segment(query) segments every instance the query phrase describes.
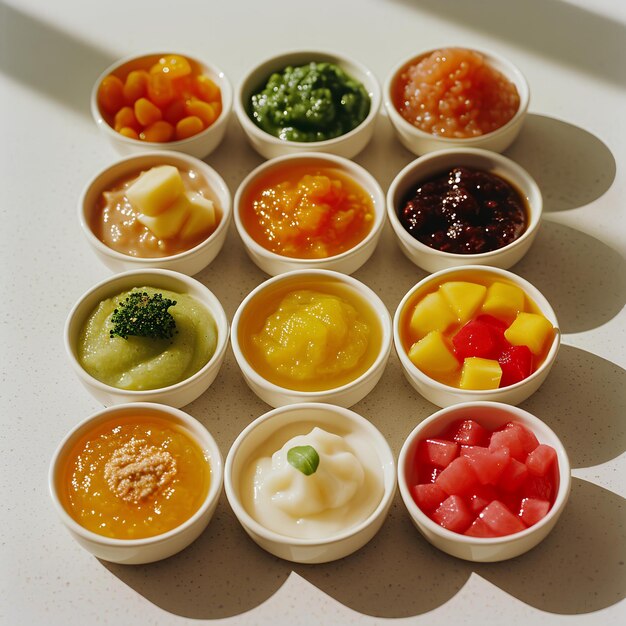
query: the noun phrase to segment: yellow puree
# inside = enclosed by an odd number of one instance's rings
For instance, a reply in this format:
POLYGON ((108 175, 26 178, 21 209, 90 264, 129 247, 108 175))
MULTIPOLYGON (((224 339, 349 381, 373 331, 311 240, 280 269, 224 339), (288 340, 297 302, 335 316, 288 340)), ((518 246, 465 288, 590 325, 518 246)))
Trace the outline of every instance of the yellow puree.
POLYGON ((86 529, 101 535, 118 539, 139 539, 164 533, 182 524, 199 509, 208 492, 211 472, 209 464, 201 448, 187 433, 156 416, 132 414, 114 418, 100 425, 77 441, 67 456, 63 471, 58 478, 62 503, 73 519, 86 529))
POLYGON ((313 289, 301 289, 288 292, 281 298, 268 315, 261 318, 263 326, 251 336, 249 359, 257 372, 270 381, 287 388, 306 391, 324 390, 340 386, 354 380, 368 369, 376 357, 378 344, 377 324, 368 318, 372 315, 368 308, 337 293, 330 293, 313 289))

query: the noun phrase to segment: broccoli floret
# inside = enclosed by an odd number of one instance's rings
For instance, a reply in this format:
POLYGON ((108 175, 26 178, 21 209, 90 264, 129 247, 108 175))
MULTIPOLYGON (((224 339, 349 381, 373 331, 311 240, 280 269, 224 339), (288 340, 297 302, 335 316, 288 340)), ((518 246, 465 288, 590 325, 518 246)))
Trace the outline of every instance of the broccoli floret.
POLYGON ((136 336, 163 339, 171 338, 176 330, 175 320, 168 309, 176 304, 176 301, 166 298, 161 294, 157 293, 151 296, 145 292, 133 292, 113 311, 111 318, 113 327, 110 331, 110 338, 117 336, 126 339, 130 336, 136 336))

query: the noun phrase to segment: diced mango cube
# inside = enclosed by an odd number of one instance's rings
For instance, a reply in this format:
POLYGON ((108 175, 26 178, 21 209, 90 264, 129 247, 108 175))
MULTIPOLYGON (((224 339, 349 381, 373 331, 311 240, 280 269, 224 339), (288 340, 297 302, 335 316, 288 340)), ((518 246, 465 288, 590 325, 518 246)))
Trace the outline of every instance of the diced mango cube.
POLYGON ((432 331, 411 346, 408 355, 411 361, 422 371, 427 375, 435 377, 439 374, 444 374, 453 372, 460 367, 459 363, 447 341, 439 331, 432 331))
POLYGON ((485 299, 487 288, 483 285, 465 281, 448 281, 440 286, 440 290, 456 315, 459 322, 464 324, 472 318, 485 299))
POLYGON ((538 355, 542 353, 547 340, 553 336, 553 327, 550 321, 541 314, 537 314, 524 312, 520 312, 504 334, 506 339, 513 345, 526 345, 534 355, 538 355))
POLYGON ((416 338, 422 338, 430 332, 434 330, 444 332, 453 324, 456 323, 457 319, 455 314, 441 293, 437 291, 426 296, 418 302, 413 312, 409 325, 411 331, 416 338))
POLYGON ((164 212, 185 191, 183 182, 177 167, 169 165, 155 166, 142 174, 126 191, 126 196, 135 210, 145 216, 152 217, 164 212))
POLYGON ((185 194, 181 194, 167 210, 155 216, 149 216, 139 213, 137 219, 153 233, 157 238, 170 238, 176 236, 182 228, 183 224, 190 214, 191 211, 189 201, 185 194))
POLYGON ((475 390, 482 390, 495 389, 499 387, 502 371, 498 361, 476 357, 469 357, 464 359, 459 387, 462 389, 475 390))
POLYGON ((525 306, 525 296, 522 289, 512 284, 500 282, 493 282, 487 290, 486 297, 482 307, 482 312, 493 316, 500 319, 512 320, 519 312, 524 310, 525 306))
POLYGON ((183 226, 180 235, 183 239, 192 239, 203 233, 214 229, 216 224, 215 208, 213 202, 200 194, 195 192, 186 192, 185 195, 189 203, 190 213, 189 217, 183 226))

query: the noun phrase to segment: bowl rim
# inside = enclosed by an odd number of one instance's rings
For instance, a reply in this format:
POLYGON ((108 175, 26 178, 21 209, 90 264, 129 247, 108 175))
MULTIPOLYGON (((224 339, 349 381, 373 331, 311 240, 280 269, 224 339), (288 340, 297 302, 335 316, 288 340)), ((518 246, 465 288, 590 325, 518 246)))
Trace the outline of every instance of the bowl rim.
POLYGON ((486 48, 478 48, 455 45, 444 45, 411 55, 395 65, 388 74, 383 88, 385 107, 394 124, 415 138, 434 140, 441 143, 443 147, 447 145, 457 145, 461 142, 466 143, 470 146, 475 143, 481 143, 488 139, 507 132, 522 120, 527 113, 530 100, 530 91, 528 82, 525 76, 517 66, 505 56, 486 48), (394 103, 394 99, 392 94, 395 83, 401 70, 410 64, 416 62, 437 51, 444 49, 461 49, 476 52, 484 57, 487 62, 493 67, 492 60, 498 65, 498 70, 511 82, 516 86, 520 99, 519 107, 513 117, 504 125, 490 132, 474 137, 460 138, 444 137, 423 131, 412 124, 401 115, 394 103))
MULTIPOLYGON (((375 75, 367 66, 347 55, 327 49, 304 48, 287 50, 272 55, 259 61, 245 73, 236 88, 233 107, 240 123, 245 132, 268 144, 275 146, 287 146, 305 151, 309 150, 314 146, 316 150, 322 150, 327 147, 331 148, 350 139, 375 122, 377 118, 382 102, 382 92, 378 81, 375 75), (308 142, 284 140, 274 136, 257 126, 250 118, 247 112, 244 97, 250 89, 250 85, 261 70, 266 66, 278 63, 284 59, 283 69, 288 66, 297 63, 301 65, 308 61, 301 61, 289 62, 293 57, 300 58, 309 58, 309 62, 321 61, 326 62, 331 62, 343 68, 349 66, 357 70, 360 76, 350 76, 361 83, 366 90, 370 98, 370 109, 367 116, 357 126, 346 133, 330 139, 308 142), (364 79, 369 81, 369 85, 364 84, 364 79)), ((265 77, 260 79, 258 83, 267 82, 271 73, 267 73, 265 77)))
POLYGON ((397 306, 393 320, 394 344, 399 358, 403 367, 412 378, 419 380, 422 384, 440 392, 466 396, 468 402, 474 396, 486 401, 485 397, 492 397, 495 403, 498 397, 505 394, 509 391, 521 388, 541 377, 545 371, 551 367, 556 357, 560 345, 561 333, 556 315, 545 296, 531 283, 517 274, 497 267, 477 265, 465 265, 443 269, 426 276, 412 287, 408 291, 397 306), (530 376, 514 384, 489 390, 462 389, 441 383, 422 372, 408 357, 407 351, 404 349, 399 327, 400 319, 407 303, 414 294, 431 282, 441 282, 441 278, 449 274, 466 273, 482 273, 493 273, 506 279, 524 290, 525 294, 534 302, 540 311, 553 325, 555 332, 553 340, 543 362, 530 376))
POLYGON ((518 539, 522 539, 539 531, 545 526, 550 524, 554 517, 560 514, 567 501, 571 486, 571 464, 565 447, 552 428, 535 415, 517 406, 491 401, 472 401, 456 404, 436 411, 414 427, 405 440, 398 456, 398 486, 403 501, 411 517, 426 528, 429 532, 447 540, 466 545, 491 546, 509 543, 518 539), (509 414, 511 421, 527 420, 533 425, 532 430, 535 435, 537 426, 547 431, 558 445, 549 444, 557 451, 559 484, 555 499, 545 517, 521 531, 498 537, 488 538, 472 537, 446 529, 429 518, 414 501, 410 493, 405 469, 409 461, 409 450, 425 428, 451 413, 457 412, 462 413, 470 409, 480 410, 482 408, 498 409, 509 414))
POLYGON ((144 152, 127 155, 102 168, 90 178, 84 186, 78 201, 78 217, 81 228, 91 246, 104 255, 122 262, 136 264, 139 270, 143 265, 147 269, 157 263, 167 263, 184 260, 197 254, 210 245, 228 228, 232 217, 232 198, 229 188, 221 175, 212 167, 198 158, 185 153, 169 150, 153 150, 144 152), (116 167, 131 168, 131 162, 149 160, 162 160, 162 165, 170 165, 177 160, 186 162, 189 167, 198 171, 206 184, 218 197, 222 195, 227 202, 218 206, 222 214, 222 218, 215 229, 208 237, 193 247, 175 254, 159 257, 135 257, 111 248, 99 239, 94 233, 87 218, 88 212, 92 212, 93 207, 86 207, 86 198, 91 191, 99 186, 100 179, 116 167), (217 184, 217 189, 207 177, 211 177, 217 184))
POLYGON ((380 367, 384 365, 389 355, 393 341, 393 326, 390 314, 382 300, 371 288, 352 276, 332 270, 313 268, 294 270, 273 276, 256 287, 245 297, 236 310, 231 326, 231 346, 236 360, 245 377, 250 379, 255 385, 270 393, 285 395, 300 399, 298 403, 318 400, 322 401, 328 397, 357 387, 374 375, 380 367), (244 310, 258 294, 277 283, 290 281, 298 276, 315 275, 328 280, 342 283, 359 294, 376 315, 381 327, 381 345, 378 354, 368 369, 355 379, 337 387, 315 391, 306 391, 296 390, 281 386, 271 382, 259 374, 249 362, 240 346, 238 337, 239 323, 244 310), (384 309, 386 315, 381 314, 384 309))
POLYGON ((483 261, 491 261, 515 248, 525 245, 527 241, 535 236, 541 223, 543 214, 543 197, 540 187, 528 171, 513 160, 499 153, 481 148, 468 147, 442 149, 430 152, 416 158, 399 171, 392 181, 388 189, 386 199, 387 215, 393 229, 404 245, 418 253, 444 260, 457 260, 462 263, 470 259, 475 265, 483 261), (515 188, 526 201, 528 217, 528 223, 526 229, 518 238, 504 246, 487 252, 466 254, 447 252, 430 247, 410 235, 402 225, 398 217, 396 196, 399 188, 405 181, 410 180, 416 184, 423 179, 417 173, 433 161, 449 162, 448 166, 442 164, 441 171, 455 163, 455 157, 472 157, 472 156, 487 162, 492 161, 498 167, 509 170, 514 174, 510 177, 497 175, 515 188), (532 202, 528 195, 520 188, 522 185, 529 188, 536 197, 536 202, 532 202))
POLYGON ((233 103, 233 91, 232 86, 226 74, 217 66, 201 59, 195 53, 191 53, 181 50, 153 50, 127 55, 119 59, 110 65, 98 76, 92 88, 90 98, 90 108, 94 122, 110 137, 132 147, 140 146, 146 149, 159 150, 166 146, 172 150, 183 149, 193 143, 206 136, 212 131, 228 122, 233 103), (97 97, 99 86, 105 77, 118 70, 126 64, 132 61, 138 61, 147 57, 169 55, 179 55, 192 60, 217 79, 221 90, 222 110, 220 114, 212 124, 195 135, 181 140, 174 140, 166 142, 150 142, 131 138, 120 134, 107 122, 99 107, 97 97))
POLYGON ((344 260, 358 253, 375 239, 379 237, 386 220, 386 206, 384 193, 379 183, 370 172, 360 165, 350 159, 329 153, 319 152, 298 152, 290 154, 286 154, 266 160, 251 171, 242 181, 236 191, 233 206, 233 217, 237 231, 245 246, 251 250, 254 254, 269 260, 280 263, 295 263, 302 265, 302 269, 317 267, 320 263, 326 263, 344 260), (331 164, 334 169, 338 169, 356 183, 371 198, 374 211, 374 221, 370 230, 364 238, 352 247, 340 253, 322 258, 310 258, 292 257, 280 254, 267 249, 257 242, 248 232, 241 218, 242 200, 244 195, 251 184, 273 169, 278 169, 286 161, 318 161, 322 164, 325 162, 331 164), (357 180, 357 176, 364 179, 366 183, 357 180))
MULTIPOLYGON (((138 399, 166 395, 189 386, 205 376, 207 372, 220 362, 228 346, 230 327, 223 307, 217 296, 202 283, 193 277, 171 270, 155 268, 143 268, 115 274, 100 281, 82 294, 72 307, 66 319, 64 330, 64 341, 65 349, 74 370, 83 382, 104 392, 118 396, 138 399), (178 281, 185 285, 187 294, 190 290, 200 291, 211 306, 194 296, 206 309, 215 322, 217 333, 217 339, 215 351, 205 365, 192 375, 174 384, 152 389, 138 390, 122 389, 103 382, 94 377, 84 369, 77 358, 73 347, 76 337, 70 333, 74 318, 84 302, 100 291, 106 290, 119 282, 124 282, 132 276, 145 277, 149 280, 153 277, 163 277, 169 280, 178 281)), ((85 315, 86 320, 90 312, 85 315)))
MULTIPOLYGON (((327 546, 339 543, 362 532, 383 515, 391 503, 397 488, 397 472, 394 454, 387 440, 377 427, 365 417, 348 408, 328 403, 308 402, 301 402, 275 408, 256 418, 243 429, 233 443, 227 455, 224 470, 224 483, 226 495, 232 509, 240 523, 265 540, 279 544, 302 547, 327 546), (336 416, 340 415, 344 423, 355 424, 360 429, 365 431, 371 441, 376 440, 375 448, 378 455, 381 469, 383 493, 376 507, 367 517, 357 524, 325 538, 300 538, 282 534, 267 528, 253 518, 247 511, 241 501, 239 494, 239 487, 233 484, 232 477, 235 456, 246 438, 260 425, 280 415, 294 411, 308 410, 323 411, 336 416), (387 459, 381 458, 381 450, 387 455, 387 459), (387 485, 390 479, 391 485, 387 485)), ((281 428, 277 427, 276 432, 281 428)))
POLYGON ((111 406, 99 410, 80 421, 69 430, 55 449, 48 469, 48 488, 54 508, 65 526, 80 537, 93 543, 115 548, 137 548, 148 547, 165 542, 181 534, 203 517, 220 496, 223 487, 224 467, 222 455, 214 438, 207 428, 197 419, 180 409, 153 402, 134 402, 111 406), (75 520, 64 507, 58 495, 57 482, 57 474, 61 470, 60 463, 68 445, 82 432, 87 432, 94 423, 99 424, 113 419, 114 413, 131 411, 156 414, 165 421, 183 425, 185 434, 194 440, 204 453, 209 455, 208 462, 211 478, 207 494, 200 507, 186 520, 174 528, 154 536, 137 539, 121 539, 104 536, 87 529, 75 520), (203 441, 198 437, 195 431, 202 433, 203 441))

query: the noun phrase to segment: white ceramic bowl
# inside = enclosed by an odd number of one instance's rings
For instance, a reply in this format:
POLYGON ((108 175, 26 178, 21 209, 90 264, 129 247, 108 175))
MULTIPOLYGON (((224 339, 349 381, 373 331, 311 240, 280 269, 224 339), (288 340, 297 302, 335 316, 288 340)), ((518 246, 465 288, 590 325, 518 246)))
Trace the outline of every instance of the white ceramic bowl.
MULTIPOLYGON (((401 143, 410 151, 418 155, 436 150, 459 147, 471 147, 482 148, 498 152, 504 151, 515 139, 520 131, 527 112, 530 96, 528 84, 524 76, 518 68, 507 59, 495 53, 481 50, 474 50, 482 55, 489 64, 504 75, 516 86, 520 99, 519 109, 510 121, 495 131, 476 137, 457 139, 437 136, 419 129, 404 118, 399 112, 394 102, 394 94, 398 78, 406 66, 415 64, 435 51, 430 50, 401 61, 389 74, 384 86, 385 106, 390 120, 401 143)), ((450 48, 455 46, 442 46, 438 49, 450 48)))
POLYGON ((356 279, 340 273, 327 270, 296 270, 269 279, 254 289, 242 302, 235 313, 232 324, 231 337, 233 352, 247 384, 262 400, 273 407, 304 402, 328 402, 345 407, 349 407, 364 398, 377 384, 384 371, 391 348, 392 332, 390 316, 383 302, 371 289, 356 279), (242 344, 241 329, 260 301, 275 290, 305 289, 312 282, 324 282, 333 285, 352 293, 372 309, 374 316, 380 324, 380 346, 377 356, 369 368, 354 380, 336 387, 320 391, 302 391, 280 386, 269 381, 257 372, 246 356, 242 344))
POLYGON ((177 409, 153 403, 138 403, 130 405, 121 405, 101 410, 81 422, 68 433, 57 448, 52 459, 49 472, 49 488, 54 507, 62 522, 76 541, 85 549, 98 558, 122 564, 140 564, 154 562, 176 554, 194 541, 206 528, 216 508, 223 484, 223 466, 220 451, 214 439, 204 426, 191 416, 177 409), (71 517, 64 507, 59 496, 59 475, 72 448, 79 439, 90 431, 113 418, 138 413, 158 417, 183 430, 199 444, 210 467, 211 476, 208 493, 199 509, 188 519, 179 526, 165 533, 152 537, 130 540, 109 538, 86 529, 71 517))
POLYGON ((431 272, 462 265, 487 265, 507 269, 514 265, 527 253, 539 230, 543 209, 543 201, 541 192, 537 184, 527 171, 510 159, 494 152, 472 148, 457 148, 430 153, 413 161, 400 171, 390 185, 387 195, 387 214, 401 249, 411 261, 426 271, 431 272), (518 239, 499 249, 484 253, 470 254, 460 254, 445 252, 432 248, 412 237, 402 225, 398 216, 409 195, 422 183, 454 167, 460 166, 481 170, 497 175, 511 184, 526 201, 528 222, 526 230, 518 239))
POLYGON ((385 520, 396 490, 395 463, 393 453, 383 435, 366 419, 350 410, 329 404, 304 403, 275 409, 257 418, 242 431, 233 444, 227 456, 225 467, 225 489, 230 505, 247 534, 262 548, 280 558, 301 563, 321 563, 340 559, 363 547, 378 531, 385 520), (383 496, 373 512, 357 525, 323 539, 306 539, 290 537, 270 530, 255 520, 246 508, 241 497, 242 475, 247 465, 261 454, 257 451, 270 439, 276 438, 280 443, 277 450, 295 435, 308 433, 314 425, 341 436, 351 432, 357 434, 367 441, 377 454, 383 485, 383 496))
POLYGON ((215 170, 199 159, 185 154, 171 151, 159 151, 127 156, 100 171, 89 181, 79 199, 78 208, 79 222, 88 242, 100 260, 115 273, 135 269, 156 268, 167 269, 190 275, 198 273, 213 261, 223 246, 232 217, 232 205, 230 191, 222 178, 215 170), (101 241, 94 233, 91 226, 91 218, 103 194, 121 180, 135 176, 142 172, 159 165, 172 165, 182 170, 193 170, 200 174, 213 194, 220 214, 220 219, 217 227, 205 240, 188 250, 172 255, 156 258, 136 257, 114 250, 101 241))
POLYGON ((224 358, 228 344, 229 328, 227 317, 219 301, 213 293, 201 283, 188 276, 167 270, 148 269, 131 271, 119 274, 98 283, 84 294, 71 309, 66 322, 64 332, 65 347, 72 366, 80 381, 92 395, 106 406, 129 402, 157 402, 180 408, 197 399, 211 385, 218 373, 224 358), (98 380, 85 371, 78 360, 77 345, 80 332, 87 318, 101 301, 133 288, 145 286, 159 288, 190 295, 203 304, 214 319, 217 329, 217 344, 214 354, 202 368, 190 377, 178 383, 157 389, 136 391, 116 388, 98 380))
POLYGON ((348 159, 330 154, 318 153, 299 153, 274 158, 262 164, 251 172, 240 185, 235 195, 234 210, 234 219, 239 234, 251 259, 263 271, 272 276, 285 272, 298 269, 328 269, 350 274, 360 268, 371 256, 380 238, 385 221, 385 199, 381 187, 373 176, 362 167, 348 159), (364 189, 372 200, 374 211, 374 221, 370 231, 364 239, 352 248, 342 253, 326 258, 296 258, 280 255, 265 248, 254 240, 247 231, 242 219, 243 201, 250 187, 260 179, 275 171, 285 167, 309 164, 312 170, 317 167, 333 168, 350 177, 364 189))
POLYGON ((246 74, 236 90, 234 108, 240 123, 252 147, 265 158, 270 158, 304 151, 332 153, 350 159, 362 150, 371 139, 381 102, 380 86, 373 73, 361 64, 341 54, 312 50, 286 52, 272 57, 256 65, 246 74), (248 108, 251 97, 255 92, 263 88, 271 75, 282 70, 288 66, 299 66, 313 62, 330 62, 339 66, 352 78, 362 83, 370 97, 371 103, 369 114, 357 127, 341 136, 323 141, 308 142, 284 141, 264 131, 253 122, 248 113, 248 108))
POLYGON ((204 158, 217 148, 225 134, 232 109, 233 91, 230 82, 224 73, 214 65, 204 62, 189 54, 177 51, 158 51, 125 57, 110 66, 97 78, 91 94, 91 109, 92 115, 98 126, 117 152, 123 155, 154 150, 172 150, 185 153, 198 158, 204 158), (219 116, 210 126, 199 133, 186 139, 160 143, 144 141, 127 137, 120 134, 106 121, 98 105, 98 89, 103 79, 110 74, 125 76, 127 72, 136 69, 147 69, 165 54, 177 54, 185 57, 193 63, 207 76, 221 88, 222 110, 219 116))
POLYGON ((534 393, 546 379, 555 361, 560 344, 560 333, 556 316, 548 301, 531 283, 507 270, 482 266, 465 266, 440 271, 426 277, 411 288, 398 305, 394 317, 394 344, 408 382, 427 400, 440 407, 445 407, 455 404, 474 401, 494 401, 517 405, 534 393), (539 310, 552 324, 556 331, 544 361, 528 378, 509 386, 488 390, 475 390, 461 389, 438 382, 424 373, 409 359, 407 350, 411 346, 405 346, 402 338, 401 327, 407 306, 422 294, 426 295, 433 286, 449 280, 471 281, 478 274, 490 279, 503 280, 520 287, 537 306, 539 310))
POLYGON ((398 463, 398 482, 400 493, 415 526, 426 539, 437 548, 455 557, 477 562, 493 562, 513 558, 526 552, 541 542, 553 528, 564 509, 569 496, 571 480, 569 460, 565 448, 555 433, 537 417, 519 408, 495 402, 470 402, 443 409, 432 415, 417 425, 407 438, 400 452, 398 463), (519 423, 533 432, 540 443, 551 445, 557 451, 558 471, 558 485, 554 503, 546 516, 534 525, 520 532, 497 538, 477 538, 464 535, 445 529, 428 517, 414 501, 410 491, 414 469, 414 460, 419 442, 424 439, 439 436, 451 423, 464 419, 472 419, 491 430, 498 428, 511 421, 519 423))

